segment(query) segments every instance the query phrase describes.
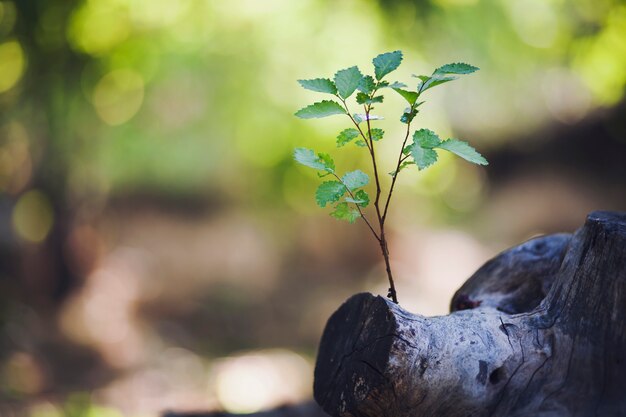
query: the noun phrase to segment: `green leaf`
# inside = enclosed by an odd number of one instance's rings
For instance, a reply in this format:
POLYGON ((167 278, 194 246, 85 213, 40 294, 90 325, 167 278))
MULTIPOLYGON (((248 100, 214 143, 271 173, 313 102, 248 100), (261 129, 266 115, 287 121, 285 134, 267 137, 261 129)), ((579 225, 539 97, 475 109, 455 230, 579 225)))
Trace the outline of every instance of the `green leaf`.
POLYGON ((435 74, 431 77, 427 77, 429 78, 417 87, 422 92, 439 85, 459 78, 455 76, 450 76, 442 74, 435 74))
POLYGON ((353 128, 347 128, 340 132, 338 136, 337 137, 337 146, 339 147, 343 146, 351 141, 360 135, 357 129, 353 128))
POLYGON ((360 104, 365 104, 382 103, 384 99, 385 98, 381 95, 370 98, 369 96, 363 93, 358 93, 357 96, 357 103, 360 104))
POLYGON ((452 138, 444 141, 436 147, 453 153, 462 158, 472 163, 480 165, 488 165, 488 161, 479 153, 472 147, 471 147, 467 142, 452 138))
POLYGON ((445 74, 458 74, 460 75, 465 74, 469 74, 479 70, 479 68, 465 63, 450 63, 452 64, 447 64, 440 67, 435 70, 434 73, 445 74))
POLYGON ((418 96, 417 92, 410 91, 404 90, 400 88, 393 88, 396 92, 402 96, 410 105, 413 105, 416 101, 418 97, 418 96))
POLYGON ((355 170, 347 173, 342 177, 342 181, 345 186, 351 191, 364 186, 369 183, 369 179, 368 175, 363 172, 359 170, 355 170))
POLYGON ((294 158, 297 162, 301 164, 315 169, 324 171, 329 172, 334 172, 335 167, 334 162, 331 157, 327 154, 320 153, 319 155, 315 155, 314 151, 312 149, 302 148, 296 148, 294 151, 294 158))
POLYGON ((424 169, 433 164, 437 161, 438 155, 432 148, 436 147, 442 143, 439 137, 433 132, 427 129, 420 129, 413 133, 413 144, 406 147, 403 151, 404 153, 408 150, 413 158, 415 163, 420 170, 424 169))
POLYGON ((416 164, 412 161, 405 161, 403 162, 402 162, 397 171, 395 171, 389 172, 389 175, 393 176, 391 177, 395 176, 404 169, 408 166, 416 164))
POLYGON ((365 147, 367 146, 364 140, 360 139, 362 140, 357 140, 355 143, 356 146, 361 147, 365 147))
POLYGON ((303 80, 298 80, 298 83, 304 88, 313 91, 332 94, 337 94, 337 89, 334 83, 330 79, 324 78, 315 78, 317 79, 303 80))
POLYGON ((392 52, 384 53, 379 55, 373 59, 373 63, 375 70, 375 75, 377 80, 381 80, 384 76, 398 68, 403 58, 402 52, 398 50, 392 52))
POLYGON ((339 96, 344 99, 348 98, 357 88, 360 84, 361 80, 363 77, 357 66, 351 67, 337 72, 334 77, 334 81, 338 91, 339 96))
POLYGON ((399 82, 396 81, 396 82, 390 84, 389 86, 387 87, 395 89, 396 88, 403 89, 407 87, 407 85, 403 83, 399 82))
POLYGON ((297 117, 305 119, 316 118, 320 118, 338 114, 344 114, 346 113, 343 107, 338 103, 334 101, 330 100, 323 100, 323 101, 315 103, 299 110, 295 114, 297 117))
POLYGON ((317 204, 321 207, 325 207, 329 203, 333 203, 339 201, 346 191, 346 187, 341 182, 337 181, 328 181, 322 183, 318 188, 315 195, 317 204))
POLYGON ((384 133, 384 132, 382 129, 378 128, 372 128, 371 131, 371 136, 372 140, 377 141, 383 139, 384 133))
POLYGON ((369 195, 363 190, 362 189, 354 193, 354 199, 351 197, 346 197, 345 200, 346 202, 351 203, 357 204, 361 207, 367 207, 370 201, 369 195))
POLYGON ((365 104, 369 99, 369 95, 362 92, 358 92, 356 96, 356 100, 358 104, 365 104))
POLYGON ((417 114, 419 112, 417 109, 413 108, 414 109, 407 108, 403 114, 400 119, 401 122, 407 124, 411 122, 417 114))
POLYGON ((335 164, 332 158, 329 154, 325 153, 318 153, 318 156, 319 160, 324 164, 326 172, 334 172, 335 168, 335 164))
POLYGON ((337 205, 334 210, 331 214, 331 216, 337 219, 344 220, 348 221, 350 223, 354 223, 360 216, 359 211, 355 208, 350 207, 347 202, 342 202, 337 205))
POLYGON ((424 91, 447 82, 457 79, 458 77, 449 74, 453 74, 460 75, 473 73, 478 70, 478 68, 465 63, 454 63, 452 64, 447 64, 436 69, 430 77, 422 75, 414 76, 420 79, 422 82, 418 87, 420 91, 424 91))
POLYGON ((378 103, 382 103, 384 98, 382 95, 371 98, 366 94, 361 92, 359 92, 358 94, 357 92, 356 100, 358 104, 367 104, 378 103))
POLYGON ((418 144, 420 147, 424 148, 431 149, 441 144, 441 139, 433 131, 426 129, 421 129, 414 132, 413 139, 414 143, 418 144))
POLYGON ((375 81, 372 76, 368 75, 362 78, 357 88, 362 92, 367 94, 371 94, 376 88, 376 84, 375 81))
POLYGON ((416 143, 410 146, 410 151, 415 163, 420 170, 424 169, 434 164, 437 160, 437 153, 433 149, 423 148, 416 143))

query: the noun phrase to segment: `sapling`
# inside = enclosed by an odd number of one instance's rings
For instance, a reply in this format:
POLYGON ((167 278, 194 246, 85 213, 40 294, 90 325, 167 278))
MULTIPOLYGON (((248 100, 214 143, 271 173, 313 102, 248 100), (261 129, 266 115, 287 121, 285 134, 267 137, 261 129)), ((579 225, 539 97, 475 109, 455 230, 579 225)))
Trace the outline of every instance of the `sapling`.
POLYGON ((448 151, 474 164, 487 165, 487 160, 466 142, 455 138, 441 140, 437 134, 427 128, 413 131, 412 143, 407 143, 411 134, 412 123, 424 101, 418 101, 427 90, 458 78, 458 76, 475 72, 479 68, 463 63, 454 63, 441 66, 429 76, 424 75, 414 76, 419 79, 414 90, 401 82, 389 82, 384 78, 399 67, 403 58, 401 50, 381 54, 373 59, 374 75, 363 75, 356 65, 336 72, 333 79, 320 78, 297 81, 306 89, 331 95, 334 99, 318 101, 294 113, 297 117, 305 119, 342 115, 349 119, 352 126, 341 131, 336 138, 337 147, 342 147, 351 143, 367 151, 371 162, 375 186, 373 201, 374 220, 370 220, 364 209, 370 205, 371 198, 364 188, 370 181, 369 176, 361 170, 350 171, 340 176, 330 155, 326 153, 315 153, 312 149, 296 148, 293 157, 299 163, 317 170, 319 176, 331 179, 321 183, 314 194, 319 207, 334 206, 330 216, 353 223, 360 217, 378 243, 384 259, 389 285, 388 297, 398 304, 397 294, 392 274, 385 228, 390 203, 398 176, 406 167, 415 166, 422 171, 438 161, 438 150, 448 151), (382 90, 388 88, 395 91, 408 103, 408 107, 401 113, 400 122, 406 125, 394 170, 389 173, 391 180, 387 192, 383 194, 381 170, 376 154, 376 143, 383 139, 384 131, 373 124, 382 118, 372 112, 384 99, 382 90), (363 113, 354 113, 350 110, 348 99, 353 97, 363 113))

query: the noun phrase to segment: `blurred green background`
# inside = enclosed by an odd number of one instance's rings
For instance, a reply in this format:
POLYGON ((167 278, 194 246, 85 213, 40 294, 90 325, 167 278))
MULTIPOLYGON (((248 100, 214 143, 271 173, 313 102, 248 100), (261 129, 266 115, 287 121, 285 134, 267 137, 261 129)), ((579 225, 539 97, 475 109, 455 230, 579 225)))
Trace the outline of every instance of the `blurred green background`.
MULTIPOLYGON (((165 409, 225 409, 235 412, 252 411, 309 398, 315 349, 326 319, 343 300, 357 291, 387 292, 378 249, 363 226, 337 222, 313 204, 318 178, 291 161, 292 149, 299 145, 332 152, 343 171, 366 165, 366 154, 334 147, 334 136, 348 124, 337 117, 312 122, 295 119, 293 112, 321 97, 297 86, 296 78, 330 77, 336 70, 356 65, 370 74, 373 56, 401 48, 406 58, 394 77, 405 82, 442 64, 461 60, 482 68, 479 72, 431 91, 415 125, 468 140, 492 162, 484 169, 444 156, 440 164, 421 173, 407 171, 400 178, 389 220, 390 249, 403 307, 424 314, 444 314, 453 291, 482 263, 498 251, 539 233, 575 230, 592 209, 626 210, 626 4, 617 0, 181 0, 165 2, 142 0, 1 0, 0 5, 0 416, 73 417, 154 416, 165 409)), ((402 99, 387 93, 381 126, 388 134, 380 145, 382 164, 391 170, 402 127, 396 121, 403 108, 402 99)))

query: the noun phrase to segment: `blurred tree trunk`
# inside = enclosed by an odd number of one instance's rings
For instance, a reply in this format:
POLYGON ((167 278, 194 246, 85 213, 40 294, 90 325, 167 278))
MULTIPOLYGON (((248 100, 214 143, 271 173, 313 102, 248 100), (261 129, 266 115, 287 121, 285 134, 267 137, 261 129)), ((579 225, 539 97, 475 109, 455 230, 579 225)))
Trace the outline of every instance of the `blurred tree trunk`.
MULTIPOLYGON (((80 90, 80 78, 83 67, 89 58, 73 51, 66 39, 67 24, 74 9, 81 3, 77 0, 51 3, 43 0, 14 2, 17 13, 17 19, 13 33, 24 49, 28 66, 21 82, 22 89, 16 101, 9 103, 11 108, 2 112, 1 123, 20 122, 27 130, 33 163, 31 180, 21 192, 36 189, 44 194, 51 204, 54 217, 52 228, 44 240, 38 243, 14 242, 12 261, 5 265, 5 273, 17 280, 17 290, 21 297, 34 307, 52 312, 80 280, 72 268, 67 243, 74 216, 74 206, 68 203, 68 177, 71 157, 78 145, 75 129, 72 125, 69 99, 80 90), (56 28, 53 36, 43 29, 52 26, 56 28)), ((21 194, 13 195, 14 202, 21 194)))

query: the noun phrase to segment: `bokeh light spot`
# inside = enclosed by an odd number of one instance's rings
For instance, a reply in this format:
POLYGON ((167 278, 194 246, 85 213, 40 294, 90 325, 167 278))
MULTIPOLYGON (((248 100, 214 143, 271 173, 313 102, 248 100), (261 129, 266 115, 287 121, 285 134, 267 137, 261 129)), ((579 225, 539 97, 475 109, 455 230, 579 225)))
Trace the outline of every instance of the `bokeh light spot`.
POLYGON ((434 0, 435 3, 443 7, 468 6, 474 5, 479 1, 477 0, 434 0))
POLYGON ((29 138, 28 133, 24 125, 18 122, 11 122, 0 130, 0 137, 5 138, 5 143, 0 148, 0 190, 5 191, 13 195, 17 195, 26 187, 32 176, 32 159, 29 144, 29 138))
POLYGON ((547 48, 552 46, 556 40, 559 28, 556 13, 550 2, 542 0, 518 0, 505 3, 509 6, 510 16, 513 26, 521 40, 531 46, 538 48, 547 48))
POLYGON ((63 413, 59 408, 48 402, 37 404, 31 407, 29 414, 29 417, 63 417, 63 413))
POLYGON ((579 42, 579 51, 574 63, 574 68, 585 82, 594 95, 596 100, 605 105, 611 105, 622 99, 626 78, 626 6, 616 9, 609 17, 601 33, 595 38, 579 42))
POLYGON ((127 39, 130 33, 130 25, 127 11, 125 8, 113 1, 102 0, 98 1, 88 1, 72 16, 68 30, 68 39, 75 48, 92 55, 100 55, 109 51, 114 47, 127 39))
POLYGON ((48 198, 41 191, 35 190, 31 190, 22 195, 14 207, 12 215, 13 227, 17 234, 24 240, 37 243, 42 241, 46 238, 52 227, 54 219, 54 215, 52 206, 48 198))
POLYGON ((111 72, 105 75, 98 83, 95 88, 92 99, 93 104, 99 117, 106 123, 110 125, 119 125, 124 123, 131 119, 139 110, 143 102, 144 94, 144 81, 141 75, 134 71, 127 69, 119 69, 111 72))
POLYGON ((0 45, 0 94, 12 88, 21 78, 23 74, 25 65, 24 54, 20 44, 16 41, 9 41, 0 45))
POLYGON ((123 415, 118 411, 112 408, 97 406, 91 406, 88 412, 86 417, 123 417, 123 415))
POLYGON ((31 355, 21 352, 17 352, 10 357, 5 366, 2 373, 2 381, 7 384, 9 389, 22 394, 35 394, 41 390, 43 382, 43 375, 39 366, 31 355))
POLYGON ((234 413, 250 413, 277 406, 282 403, 299 401, 310 395, 308 384, 304 383, 311 372, 310 366, 306 360, 295 353, 285 350, 272 350, 255 352, 225 359, 216 368, 216 385, 218 399, 226 411, 234 413), (284 381, 290 381, 287 385, 284 381))
POLYGON ((149 27, 158 27, 170 25, 174 23, 182 17, 186 13, 190 5, 190 0, 182 0, 162 2, 156 8, 153 0, 134 0, 129 3, 131 17, 134 24, 149 27))

